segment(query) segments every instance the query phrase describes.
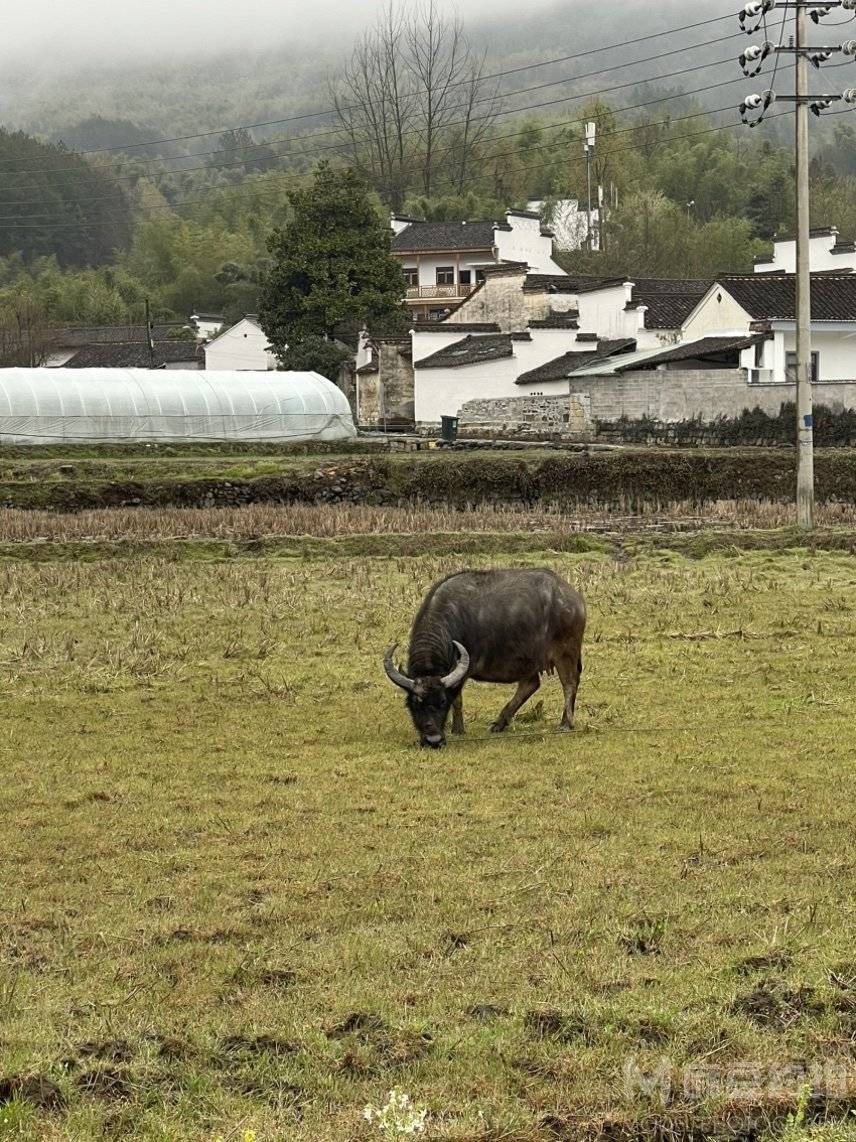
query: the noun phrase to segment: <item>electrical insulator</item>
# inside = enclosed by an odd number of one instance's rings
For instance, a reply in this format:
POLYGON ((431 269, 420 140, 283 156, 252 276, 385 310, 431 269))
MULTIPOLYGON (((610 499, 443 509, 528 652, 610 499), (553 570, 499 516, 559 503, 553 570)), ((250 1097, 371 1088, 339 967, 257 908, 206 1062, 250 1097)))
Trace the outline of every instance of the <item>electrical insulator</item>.
POLYGON ((831 106, 832 100, 828 99, 823 99, 821 100, 815 100, 809 104, 809 109, 815 116, 820 117, 821 113, 826 110, 831 106))
POLYGON ((856 88, 852 88, 850 89, 846 89, 842 94, 842 101, 848 104, 856 104, 856 88))
POLYGON ((828 15, 833 10, 829 5, 824 7, 816 8, 811 10, 810 15, 811 19, 816 23, 819 23, 821 19, 828 15))
POLYGON ((841 0, 841 8, 847 10, 856 10, 856 0, 841 0))
POLYGON ((741 29, 748 34, 752 34, 759 29, 767 12, 773 10, 775 6, 775 0, 751 0, 738 14, 739 22, 741 29), (746 26, 753 20, 752 26, 746 26))
POLYGON ((841 50, 844 55, 852 56, 856 56, 856 40, 849 40, 842 43, 841 50))
POLYGON ((828 50, 814 51, 808 55, 808 59, 813 66, 819 70, 822 63, 826 62, 832 57, 832 51, 828 50))
POLYGON ((743 123, 751 127, 757 126, 763 119, 769 107, 777 98, 773 91, 767 91, 761 94, 753 93, 746 97, 740 105, 740 116, 743 123), (757 118, 750 120, 749 112, 760 112, 757 118))
POLYGON ((752 45, 742 52, 739 58, 739 62, 745 76, 752 77, 759 74, 764 61, 773 49, 774 45, 766 41, 763 45, 752 45))

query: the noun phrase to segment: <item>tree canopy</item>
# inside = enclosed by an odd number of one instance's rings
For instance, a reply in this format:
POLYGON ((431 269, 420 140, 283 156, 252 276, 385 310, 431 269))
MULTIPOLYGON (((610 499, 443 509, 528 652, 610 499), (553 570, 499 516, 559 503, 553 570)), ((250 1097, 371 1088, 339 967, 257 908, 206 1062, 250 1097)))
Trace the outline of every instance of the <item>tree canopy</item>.
POLYGON ((404 280, 400 266, 390 252, 391 232, 372 200, 365 182, 353 169, 337 170, 322 162, 309 186, 288 194, 293 216, 288 225, 274 229, 268 243, 271 264, 262 277, 259 300, 259 319, 278 357, 285 363, 288 345, 294 350, 309 338, 352 340, 364 322, 377 332, 396 331, 404 327, 404 280))
POLYGON ((0 257, 19 252, 27 260, 46 255, 54 256, 61 266, 99 265, 111 261, 116 251, 127 247, 131 234, 131 220, 128 202, 119 184, 93 165, 59 145, 41 143, 20 132, 11 133, 0 129, 0 257))

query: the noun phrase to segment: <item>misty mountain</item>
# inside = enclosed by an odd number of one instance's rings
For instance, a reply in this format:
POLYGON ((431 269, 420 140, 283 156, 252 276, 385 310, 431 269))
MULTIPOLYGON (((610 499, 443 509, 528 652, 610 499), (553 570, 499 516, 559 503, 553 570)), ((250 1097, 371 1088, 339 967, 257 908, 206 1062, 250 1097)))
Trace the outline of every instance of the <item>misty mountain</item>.
MULTIPOLYGON (((305 115, 330 106, 330 87, 354 40, 340 33, 299 48, 292 42, 264 50, 243 47, 219 51, 196 44, 190 54, 149 55, 134 63, 119 64, 102 55, 96 62, 67 59, 60 70, 31 65, 25 84, 13 69, 0 69, 0 99, 4 125, 63 141, 73 147, 115 146, 109 122, 129 122, 129 134, 118 141, 141 141, 305 115)), ((507 110, 534 108, 540 114, 563 114, 566 97, 610 89, 605 97, 618 106, 730 81, 695 98, 701 107, 717 108, 736 104, 746 86, 737 66, 736 20, 724 20, 676 34, 672 29, 733 13, 733 6, 717 0, 703 8, 663 0, 654 8, 642 2, 601 4, 596 18, 570 18, 567 3, 528 9, 524 20, 519 9, 498 7, 496 16, 467 19, 468 34, 485 53, 490 72, 523 69, 501 78, 507 110), (626 42, 658 33, 672 33, 634 45, 626 42), (531 67, 562 56, 575 56, 555 65, 531 67), (583 55, 605 45, 615 45, 606 51, 583 55), (717 38, 724 42, 697 47, 717 38)), ((321 116, 296 121, 289 131, 314 130, 325 121, 321 116)), ((283 133, 283 126, 255 129, 257 139, 283 133)), ((668 104, 675 115, 689 103, 668 104)))

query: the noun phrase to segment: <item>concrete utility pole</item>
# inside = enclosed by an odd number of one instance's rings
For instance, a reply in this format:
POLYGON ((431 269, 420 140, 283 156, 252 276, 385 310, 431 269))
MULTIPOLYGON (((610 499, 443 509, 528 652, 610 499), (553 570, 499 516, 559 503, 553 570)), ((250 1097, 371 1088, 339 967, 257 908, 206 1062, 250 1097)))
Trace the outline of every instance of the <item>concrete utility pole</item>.
POLYGON ((591 166, 596 137, 596 122, 590 121, 585 124, 585 136, 584 151, 586 159, 587 175, 587 231, 586 246, 589 251, 593 249, 592 238, 592 171, 591 166))
POLYGON ((797 229, 796 252, 796 399, 797 423, 797 473, 796 502, 798 527, 812 529, 814 513, 814 475, 812 389, 810 226, 810 207, 808 117, 809 109, 818 117, 835 102, 856 103, 856 89, 848 89, 841 93, 813 96, 809 93, 808 70, 810 61, 817 69, 835 53, 856 56, 856 40, 833 46, 809 46, 806 42, 808 12, 817 24, 834 9, 855 10, 856 0, 751 0, 739 13, 740 28, 751 35, 766 22, 766 14, 774 9, 794 10, 795 16, 795 40, 786 46, 769 42, 747 48, 740 56, 740 63, 746 76, 758 75, 768 56, 789 53, 795 55, 795 91, 793 96, 778 96, 773 89, 747 96, 740 106, 741 120, 750 127, 758 126, 775 100, 795 103, 796 211, 797 229))
POLYGON ((155 369, 155 352, 152 331, 152 325, 150 317, 150 306, 149 299, 145 298, 145 312, 146 340, 148 349, 149 363, 149 369, 155 369))
POLYGON ((796 491, 797 523, 800 528, 812 529, 814 514, 814 474, 812 392, 810 235, 809 147, 808 138, 808 59, 805 53, 807 9, 801 4, 796 10, 795 104, 796 194, 796 401, 797 423, 797 484, 796 491))

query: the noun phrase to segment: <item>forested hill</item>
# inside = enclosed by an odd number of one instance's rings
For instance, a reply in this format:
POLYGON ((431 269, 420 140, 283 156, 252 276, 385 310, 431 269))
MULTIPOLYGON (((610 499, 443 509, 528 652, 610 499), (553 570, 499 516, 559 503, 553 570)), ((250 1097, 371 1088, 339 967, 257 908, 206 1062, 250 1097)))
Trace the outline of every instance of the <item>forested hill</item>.
POLYGON ((117 183, 90 164, 61 146, 43 144, 19 132, 11 133, 0 129, 0 258, 15 253, 28 259, 53 255, 60 265, 101 264, 111 259, 116 248, 125 246, 129 240, 131 225, 127 199, 117 183))
MULTIPOLYGON (((0 98, 5 124, 78 147, 80 139, 108 135, 97 120, 128 120, 144 128, 144 137, 169 137, 304 114, 330 105, 329 85, 352 50, 353 38, 331 32, 322 40, 297 47, 293 42, 252 50, 206 50, 198 43, 188 55, 120 63, 99 58, 98 67, 65 61, 60 68, 42 72, 38 60, 16 74, 15 66, 0 68, 0 98)), ((612 1, 597 5, 595 18, 575 18, 580 5, 554 4, 527 6, 525 19, 519 8, 502 10, 493 18, 466 19, 467 32, 477 49, 485 51, 488 71, 506 71, 564 56, 580 56, 557 65, 506 77, 501 86, 508 93, 534 83, 564 81, 554 92, 558 97, 577 86, 584 92, 599 88, 596 75, 578 83, 575 77, 609 67, 603 86, 627 82, 658 83, 660 75, 687 67, 699 69, 737 52, 735 39, 687 55, 669 54, 659 61, 657 55, 734 34, 737 22, 709 25, 708 20, 735 11, 726 0, 713 0, 704 7, 663 0, 655 5, 612 1), (652 42, 629 45, 628 41, 660 32, 671 33, 652 42), (614 45, 609 52, 588 57, 583 54, 605 45, 614 45), (673 30, 695 24, 702 26, 672 35, 673 30)), ((723 105, 715 92, 699 97, 706 107, 723 105)), ((740 91, 738 66, 733 62, 726 73, 740 91)), ((677 78, 664 81, 671 88, 696 87, 677 78)))

